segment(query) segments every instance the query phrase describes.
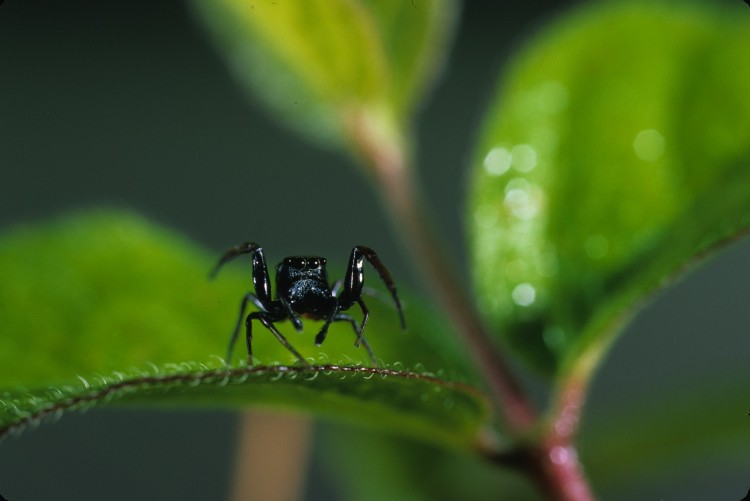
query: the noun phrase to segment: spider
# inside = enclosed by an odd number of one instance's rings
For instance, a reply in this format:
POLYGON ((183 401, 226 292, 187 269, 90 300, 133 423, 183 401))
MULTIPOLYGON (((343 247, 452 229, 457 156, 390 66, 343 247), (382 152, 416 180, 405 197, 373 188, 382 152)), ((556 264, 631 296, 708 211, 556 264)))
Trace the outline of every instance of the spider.
POLYGON ((326 338, 330 324, 336 321, 350 322, 356 335, 355 347, 363 344, 374 367, 378 365, 375 356, 363 333, 369 317, 369 311, 361 297, 364 285, 364 262, 365 258, 376 269, 391 295, 397 308, 402 329, 406 326, 401 304, 397 294, 395 285, 388 271, 373 250, 365 246, 355 246, 352 250, 345 278, 329 286, 325 258, 314 256, 294 256, 286 258, 276 266, 276 299, 272 300, 271 283, 263 251, 259 245, 253 242, 246 242, 228 250, 217 263, 210 276, 214 277, 222 266, 236 257, 245 254, 251 254, 254 293, 248 292, 242 299, 239 316, 229 343, 226 362, 230 363, 234 347, 248 303, 252 303, 260 310, 249 313, 245 319, 248 365, 253 365, 252 344, 252 321, 257 320, 271 332, 304 366, 309 364, 277 329, 275 323, 289 319, 298 332, 302 330, 302 317, 325 321, 315 338, 315 345, 320 346, 326 338), (357 303, 364 315, 359 326, 352 315, 343 313, 357 303))

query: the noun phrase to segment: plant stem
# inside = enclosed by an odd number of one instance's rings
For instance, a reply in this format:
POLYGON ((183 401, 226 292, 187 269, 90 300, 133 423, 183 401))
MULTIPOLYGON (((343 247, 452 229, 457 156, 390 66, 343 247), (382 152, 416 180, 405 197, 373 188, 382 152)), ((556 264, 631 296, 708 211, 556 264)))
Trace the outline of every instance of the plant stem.
POLYGON ((544 440, 542 444, 543 457, 539 460, 540 472, 540 484, 552 499, 563 501, 587 501, 595 499, 583 474, 574 442, 577 433, 586 393, 588 378, 581 379, 573 377, 568 379, 558 393, 559 397, 554 406, 551 414, 552 418, 544 440))
POLYGON ((504 417, 511 431, 521 435, 530 429, 535 420, 535 411, 488 334, 443 248, 431 227, 421 196, 414 183, 405 147, 388 120, 360 109, 346 115, 351 140, 369 168, 401 235, 438 302, 464 341, 488 385, 500 412, 504 417))
POLYGON ((239 441, 236 458, 231 499, 238 501, 250 499, 260 499, 274 501, 293 501, 301 498, 304 490, 305 474, 309 453, 311 427, 310 418, 274 412, 255 410, 241 414, 239 426, 239 441))
POLYGON ((519 444, 508 450, 500 450, 490 447, 486 447, 481 451, 488 460, 498 465, 513 469, 527 476, 550 500, 561 501, 592 501, 594 497, 582 471, 574 441, 586 392, 586 379, 571 378, 560 390, 559 398, 551 410, 552 417, 540 433, 531 434, 519 444))
MULTIPOLYGON (((463 340, 487 384, 498 412, 506 421, 509 432, 520 438, 529 438, 537 419, 536 413, 527 396, 506 363, 482 322, 478 313, 465 290, 432 227, 421 195, 415 184, 407 150, 402 137, 391 120, 368 109, 358 109, 344 114, 350 139, 369 169, 389 210, 397 228, 440 305, 463 340)), ((561 399, 550 430, 539 442, 523 444, 515 451, 505 454, 495 451, 488 454, 495 462, 518 469, 530 477, 549 498, 556 501, 590 501, 594 499, 580 466, 573 441, 576 431, 585 393, 585 383, 571 385, 560 393, 561 399)))
POLYGON ((485 451, 485 458, 496 465, 512 469, 528 477, 549 500, 558 501, 590 501, 594 499, 585 477, 582 472, 575 448, 571 443, 556 443, 550 439, 539 446, 531 444, 522 445, 514 449, 505 451, 485 451))

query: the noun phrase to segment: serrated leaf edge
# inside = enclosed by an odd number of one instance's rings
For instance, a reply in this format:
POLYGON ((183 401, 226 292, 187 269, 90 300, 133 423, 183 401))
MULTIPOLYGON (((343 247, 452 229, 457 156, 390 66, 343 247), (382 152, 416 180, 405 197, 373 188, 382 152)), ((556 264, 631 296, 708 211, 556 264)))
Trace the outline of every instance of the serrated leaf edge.
POLYGON ((424 381, 448 389, 465 392, 486 403, 486 396, 478 389, 466 383, 444 380, 431 373, 361 366, 329 364, 304 366, 270 365, 236 368, 206 369, 204 364, 197 364, 205 370, 195 371, 184 371, 193 364, 173 364, 171 369, 183 369, 181 371, 164 374, 153 374, 145 373, 129 378, 118 372, 109 378, 99 375, 90 378, 78 377, 81 383, 79 387, 67 386, 49 388, 50 398, 56 401, 32 411, 25 411, 18 401, 25 400, 32 405, 41 399, 37 396, 26 393, 14 399, 0 393, 0 408, 17 413, 16 418, 12 417, 0 426, 0 441, 10 435, 19 435, 25 428, 38 426, 45 418, 61 416, 64 412, 85 410, 96 405, 118 399, 125 395, 154 387, 190 387, 206 384, 226 385, 231 384, 243 384, 252 376, 268 376, 270 381, 301 376, 312 380, 322 373, 326 375, 339 374, 342 379, 352 375, 369 379, 378 375, 384 379, 390 377, 424 381))

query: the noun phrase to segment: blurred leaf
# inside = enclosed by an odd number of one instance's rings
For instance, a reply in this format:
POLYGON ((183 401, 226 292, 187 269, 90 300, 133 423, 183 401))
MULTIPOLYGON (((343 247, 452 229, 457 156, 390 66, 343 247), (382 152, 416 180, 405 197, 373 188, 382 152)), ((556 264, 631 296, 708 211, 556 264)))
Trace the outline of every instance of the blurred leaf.
POLYGON ((327 470, 336 480, 342 491, 340 498, 355 501, 375 501, 387 499, 409 500, 464 499, 475 501, 506 499, 517 501, 540 499, 536 490, 520 473, 491 464, 480 457, 436 448, 424 443, 371 431, 344 426, 331 427, 324 424, 319 427, 318 453, 327 470))
POLYGON ((750 102, 746 96, 750 83, 750 18, 703 7, 682 4, 609 3, 592 6, 549 27, 512 65, 488 114, 477 153, 470 207, 475 281, 484 312, 493 319, 499 335, 528 360, 548 374, 577 367, 585 371, 593 367, 627 315, 642 298, 705 253, 746 231, 750 222, 750 102))
POLYGON ((454 0, 441 0, 405 2, 398 0, 296 0, 274 1, 220 0, 212 2, 193 1, 193 5, 242 83, 265 100, 291 126, 318 140, 341 141, 343 122, 349 112, 368 110, 391 126, 402 127, 408 124, 412 112, 442 62, 456 9, 454 0))
POLYGON ((742 471, 747 469, 748 433, 750 429, 748 417, 748 377, 738 377, 731 380, 721 378, 673 391, 651 391, 637 401, 630 400, 603 413, 593 413, 581 436, 581 456, 590 477, 595 480, 598 492, 606 499, 606 492, 617 492, 621 495, 624 488, 646 484, 672 475, 676 478, 709 478, 717 471, 742 471))
POLYGON ((65 411, 112 402, 156 405, 215 406, 271 405, 347 419, 368 426, 418 437, 444 446, 471 447, 480 428, 488 421, 488 409, 483 396, 469 385, 447 381, 446 372, 428 373, 421 364, 447 368, 453 376, 461 378, 462 357, 455 352, 442 364, 450 345, 434 350, 445 336, 438 331, 423 331, 438 322, 433 315, 409 313, 420 310, 411 298, 407 303, 408 335, 399 331, 397 314, 373 299, 368 300, 372 314, 366 333, 379 356, 392 354, 390 368, 376 369, 342 365, 341 361, 366 360, 363 350, 354 348, 351 327, 336 325, 322 349, 312 346, 316 322, 306 322, 305 342, 294 343, 302 354, 321 362, 315 369, 277 365, 294 359, 272 336, 257 336, 256 352, 273 366, 226 369, 217 353, 222 353, 237 315, 239 300, 250 284, 246 268, 242 275, 229 271, 213 284, 206 277, 214 260, 185 240, 157 228, 132 215, 110 211, 68 218, 38 227, 22 227, 0 238, 0 368, 0 435, 65 411), (431 345, 419 341, 429 336, 431 345))
POLYGON ((371 10, 390 69, 390 78, 388 90, 388 99, 397 111, 396 115, 407 121, 415 106, 422 102, 423 95, 440 69, 447 54, 458 10, 458 3, 453 0, 415 0, 411 1, 393 0, 366 0, 362 2, 371 10))

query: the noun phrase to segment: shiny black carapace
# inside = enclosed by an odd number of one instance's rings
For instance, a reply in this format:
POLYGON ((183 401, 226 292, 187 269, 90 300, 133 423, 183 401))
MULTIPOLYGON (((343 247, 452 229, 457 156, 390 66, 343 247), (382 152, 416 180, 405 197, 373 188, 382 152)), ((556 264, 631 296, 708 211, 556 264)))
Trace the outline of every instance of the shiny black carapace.
POLYGON ((406 326, 401 304, 397 294, 395 285, 388 271, 373 250, 364 246, 355 246, 352 250, 345 278, 338 281, 331 287, 328 281, 325 258, 313 256, 288 257, 276 266, 276 299, 272 299, 271 284, 263 250, 257 243, 247 242, 227 250, 210 275, 215 276, 224 264, 240 255, 251 254, 254 294, 249 292, 242 299, 239 316, 230 340, 227 354, 226 363, 231 363, 233 348, 239 333, 248 302, 252 302, 260 311, 251 312, 245 319, 248 364, 253 365, 252 346, 252 320, 258 320, 290 351, 305 365, 307 361, 296 351, 273 324, 289 319, 297 331, 302 331, 301 317, 323 320, 324 324, 314 340, 317 347, 325 340, 330 324, 336 321, 345 321, 351 324, 356 335, 355 346, 364 345, 373 365, 377 367, 377 361, 371 348, 364 336, 364 331, 370 313, 361 297, 364 285, 364 263, 365 259, 377 270, 395 302, 399 315, 402 328, 406 326), (353 316, 343 313, 357 303, 361 309, 364 316, 359 326, 353 316))

